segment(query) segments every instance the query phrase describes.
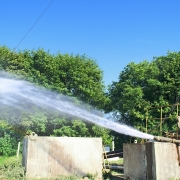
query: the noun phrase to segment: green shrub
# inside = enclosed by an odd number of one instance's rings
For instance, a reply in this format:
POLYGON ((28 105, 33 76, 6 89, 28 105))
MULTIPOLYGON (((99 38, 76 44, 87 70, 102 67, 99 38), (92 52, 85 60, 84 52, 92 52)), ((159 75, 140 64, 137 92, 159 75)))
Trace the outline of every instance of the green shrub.
POLYGON ((11 156, 15 155, 16 151, 15 147, 14 149, 13 147, 15 143, 15 140, 14 139, 10 137, 10 135, 5 132, 4 135, 4 137, 1 137, 0 140, 0 156, 11 156))

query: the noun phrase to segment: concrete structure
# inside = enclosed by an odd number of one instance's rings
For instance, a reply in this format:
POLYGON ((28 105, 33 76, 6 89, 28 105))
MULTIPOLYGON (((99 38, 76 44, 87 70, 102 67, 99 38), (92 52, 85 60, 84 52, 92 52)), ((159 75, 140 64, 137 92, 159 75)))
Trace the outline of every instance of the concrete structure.
POLYGON ((167 180, 180 178, 180 146, 176 144, 172 143, 160 142, 150 142, 152 143, 138 144, 124 144, 123 147, 124 170, 124 179, 133 180, 167 180))
POLYGON ((103 161, 102 156, 103 152, 102 151, 102 138, 89 138, 67 137, 36 137, 30 138, 32 136, 24 138, 23 146, 23 165, 26 171, 26 177, 30 179, 31 178, 53 178, 57 177, 61 175, 67 176, 72 175, 78 175, 82 177, 88 174, 97 174, 98 178, 102 178, 102 165, 103 161))

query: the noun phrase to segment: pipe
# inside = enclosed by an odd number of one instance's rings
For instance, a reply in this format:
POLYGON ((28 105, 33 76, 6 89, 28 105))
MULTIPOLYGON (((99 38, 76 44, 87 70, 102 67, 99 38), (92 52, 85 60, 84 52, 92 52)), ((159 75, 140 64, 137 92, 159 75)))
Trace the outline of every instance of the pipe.
POLYGON ((123 149, 120 149, 118 150, 106 152, 106 155, 110 154, 119 153, 123 152, 123 149))
POLYGON ((154 136, 154 140, 161 142, 168 142, 173 143, 180 144, 180 140, 174 139, 169 138, 160 136, 154 136))
POLYGON ((105 160, 107 157, 107 159, 115 157, 123 157, 123 152, 119 153, 113 154, 108 154, 106 158, 104 155, 105 160))
POLYGON ((109 165, 105 165, 106 170, 107 169, 118 170, 124 170, 124 167, 123 166, 109 165))
POLYGON ((115 150, 117 151, 112 151, 104 153, 104 159, 106 159, 114 157, 123 157, 123 150, 115 150))
POLYGON ((171 138, 180 139, 180 134, 167 132, 163 132, 164 136, 167 137, 171 138))

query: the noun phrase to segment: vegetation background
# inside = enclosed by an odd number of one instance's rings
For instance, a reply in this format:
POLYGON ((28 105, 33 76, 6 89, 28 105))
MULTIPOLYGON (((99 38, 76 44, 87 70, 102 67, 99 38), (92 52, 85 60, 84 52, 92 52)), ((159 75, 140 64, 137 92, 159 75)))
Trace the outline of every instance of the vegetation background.
MULTIPOLYGON (((163 120, 162 131, 176 131, 176 124, 177 108, 175 112, 174 107, 168 106, 179 102, 180 86, 180 52, 168 52, 167 56, 155 57, 151 62, 143 61, 137 64, 133 62, 128 64, 119 75, 119 80, 111 84, 106 88, 103 81, 103 73, 96 62, 85 55, 73 55, 57 53, 58 54, 52 54, 41 49, 33 50, 27 50, 16 52, 5 46, 0 46, 0 70, 16 74, 20 78, 58 93, 66 95, 76 99, 88 104, 99 110, 104 116, 104 113, 110 113, 114 120, 120 123, 124 123, 132 126, 144 132, 146 131, 146 120, 148 115, 148 130, 154 129, 152 134, 160 135, 159 127, 160 107, 163 107, 163 117, 169 117, 163 120), (159 107, 153 109, 151 107, 159 107)), ((18 142, 22 140, 26 133, 35 132, 39 135, 48 136, 95 137, 102 137, 104 145, 111 145, 112 137, 115 137, 115 148, 118 149, 122 147, 122 143, 130 141, 130 137, 128 137, 90 123, 86 123, 79 119, 68 118, 55 114, 48 114, 47 112, 36 110, 32 115, 22 114, 20 116, 5 118, 1 115, 9 110, 1 104, 0 127, 0 156, 13 156, 16 152, 18 142), (18 123, 10 123, 13 117, 15 121, 18 119, 18 123)))

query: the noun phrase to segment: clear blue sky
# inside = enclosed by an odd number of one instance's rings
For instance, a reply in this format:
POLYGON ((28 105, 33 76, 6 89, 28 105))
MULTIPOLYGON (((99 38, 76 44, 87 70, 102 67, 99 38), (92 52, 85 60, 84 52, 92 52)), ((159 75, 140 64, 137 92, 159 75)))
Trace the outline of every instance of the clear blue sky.
MULTIPOLYGON (((73 54, 85 54, 96 61, 100 68, 104 73, 104 82, 106 86, 114 81, 118 81, 119 74, 129 62, 134 62, 138 63, 144 60, 150 61, 156 56, 166 55, 167 51, 180 51, 180 0, 54 0, 26 37, 17 48, 16 50, 32 49, 43 48, 50 51, 52 54, 57 52, 73 54)), ((5 45, 11 49, 15 48, 37 20, 52 0, 0 0, 0 46, 5 45)))

